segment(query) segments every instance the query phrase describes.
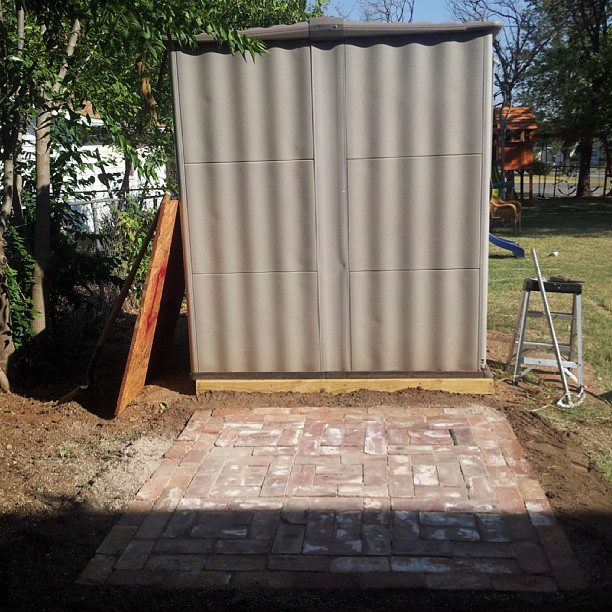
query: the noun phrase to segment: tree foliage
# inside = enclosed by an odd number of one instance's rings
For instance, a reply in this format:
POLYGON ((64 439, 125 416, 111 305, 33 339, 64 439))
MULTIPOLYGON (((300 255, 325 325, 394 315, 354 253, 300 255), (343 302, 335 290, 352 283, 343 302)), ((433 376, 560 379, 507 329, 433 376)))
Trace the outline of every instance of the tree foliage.
POLYGON ((549 130, 561 134, 564 139, 572 139, 579 142, 580 170, 576 195, 582 197, 590 195, 590 165, 593 138, 598 137, 603 140, 610 156, 610 138, 612 134, 612 44, 608 34, 612 21, 612 2, 605 0, 538 0, 537 7, 554 28, 556 35, 531 68, 524 89, 524 98, 536 108, 539 118, 549 130))
POLYGON ((415 0, 359 0, 359 6, 360 14, 364 21, 389 22, 412 22, 414 13, 415 0))
POLYGON ((538 3, 539 8, 553 25, 557 35, 531 68, 525 87, 525 97, 535 104, 540 115, 552 129, 569 131, 577 134, 610 134, 612 126, 612 43, 607 33, 612 21, 612 3, 608 0, 545 0, 538 3))
POLYGON ((24 343, 29 333, 23 323, 29 310, 30 325, 39 323, 27 287, 45 284, 45 295, 55 310, 60 303, 73 305, 91 280, 105 277, 108 262, 78 258, 78 223, 65 203, 67 196, 78 190, 78 169, 97 160, 86 159, 80 148, 83 140, 83 109, 85 105, 105 122, 101 139, 115 146, 140 173, 154 181, 157 166, 173 157, 172 118, 165 39, 181 46, 194 46, 196 35, 203 32, 213 36, 232 51, 252 59, 266 50, 263 42, 250 40, 237 31, 243 28, 304 20, 321 13, 326 2, 299 0, 182 0, 178 3, 147 0, 0 0, 0 74, 4 87, 0 94, 0 149, 3 181, 0 214, 0 388, 6 388, 6 365, 15 343, 24 343), (22 136, 36 122, 37 138, 36 173, 33 161, 22 156, 22 136), (16 336, 12 331, 9 303, 19 328, 16 336), (10 240, 5 254, 3 245, 10 240))
POLYGON ((505 108, 513 105, 526 77, 528 71, 554 35, 554 30, 539 6, 532 0, 447 0, 447 5, 453 17, 459 21, 482 21, 495 20, 502 23, 503 28, 493 42, 494 53, 497 61, 494 73, 495 84, 502 99, 501 103, 505 108))

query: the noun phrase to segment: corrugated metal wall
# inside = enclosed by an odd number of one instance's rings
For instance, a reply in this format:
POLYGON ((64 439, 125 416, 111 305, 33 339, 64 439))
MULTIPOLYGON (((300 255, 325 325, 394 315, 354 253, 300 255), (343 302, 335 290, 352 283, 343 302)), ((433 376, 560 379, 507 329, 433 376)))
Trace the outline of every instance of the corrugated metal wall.
POLYGON ((488 144, 486 115, 490 101, 490 36, 480 32, 359 39, 287 41, 270 45, 270 52, 252 64, 206 45, 197 52, 172 52, 172 61, 188 282, 193 373, 366 372, 478 372, 483 362, 486 265, 482 252, 487 230, 485 210, 488 184, 488 144))

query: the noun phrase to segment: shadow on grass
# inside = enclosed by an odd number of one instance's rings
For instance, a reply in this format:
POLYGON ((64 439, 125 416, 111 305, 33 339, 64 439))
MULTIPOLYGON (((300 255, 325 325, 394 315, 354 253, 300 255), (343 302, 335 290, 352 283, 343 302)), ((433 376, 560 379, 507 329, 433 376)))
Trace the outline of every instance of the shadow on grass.
POLYGON ((545 235, 566 235, 576 237, 606 237, 612 230, 612 199, 606 198, 577 199, 573 198, 558 198, 547 200, 537 200, 531 205, 524 206, 522 217, 522 232, 515 234, 511 225, 493 225, 491 229, 492 233, 516 237, 535 237, 545 235))

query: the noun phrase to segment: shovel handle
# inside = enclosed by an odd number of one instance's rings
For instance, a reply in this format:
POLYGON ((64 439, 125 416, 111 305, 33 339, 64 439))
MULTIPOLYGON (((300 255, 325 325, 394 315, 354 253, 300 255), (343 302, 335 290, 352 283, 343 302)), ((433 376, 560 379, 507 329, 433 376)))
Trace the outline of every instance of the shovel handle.
POLYGON ((110 314, 101 333, 89 362, 87 375, 89 380, 90 372, 93 368, 101 352, 109 337, 115 322, 121 310, 151 241, 155 233, 157 224, 161 209, 170 199, 170 192, 166 191, 164 195, 160 206, 156 213, 141 247, 135 259, 116 299, 110 314))

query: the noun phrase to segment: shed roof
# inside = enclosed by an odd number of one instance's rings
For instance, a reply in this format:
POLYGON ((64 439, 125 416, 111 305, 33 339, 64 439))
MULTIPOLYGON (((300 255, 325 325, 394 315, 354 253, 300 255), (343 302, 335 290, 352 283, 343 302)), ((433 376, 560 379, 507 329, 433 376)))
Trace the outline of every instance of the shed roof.
MULTIPOLYGON (((275 41, 307 39, 318 40, 341 40, 345 38, 355 38, 397 36, 433 34, 444 34, 478 32, 497 34, 502 27, 501 23, 497 21, 484 21, 461 23, 406 23, 402 22, 394 23, 365 22, 351 21, 336 17, 318 17, 311 20, 290 25, 278 25, 265 28, 251 28, 240 32, 252 39, 275 41)), ((216 40, 208 34, 200 34, 195 39, 201 43, 210 43, 216 40)))

